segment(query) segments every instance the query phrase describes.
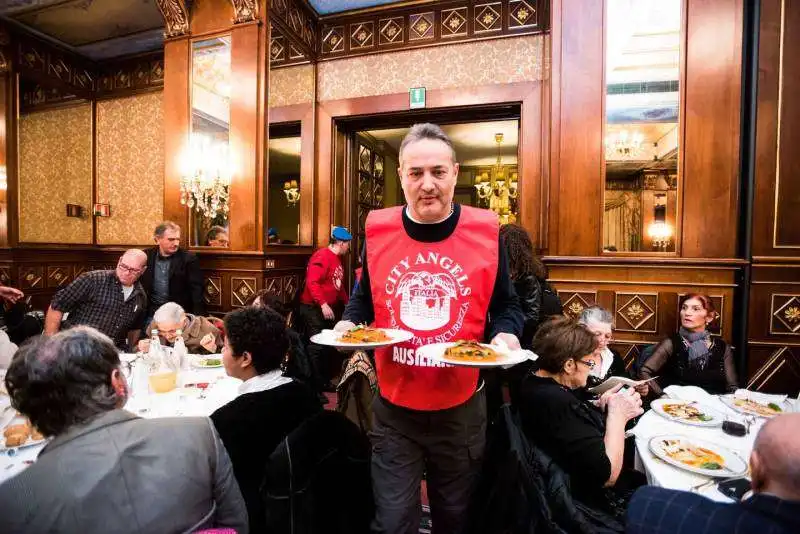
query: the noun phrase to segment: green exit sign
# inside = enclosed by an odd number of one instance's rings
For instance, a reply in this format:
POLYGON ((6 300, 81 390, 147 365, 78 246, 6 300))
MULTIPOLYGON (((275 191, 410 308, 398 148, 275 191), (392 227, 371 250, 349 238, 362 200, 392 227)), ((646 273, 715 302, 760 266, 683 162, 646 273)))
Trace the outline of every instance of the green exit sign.
POLYGON ((410 109, 426 108, 426 91, 425 87, 419 87, 417 88, 411 88, 409 91, 410 109))

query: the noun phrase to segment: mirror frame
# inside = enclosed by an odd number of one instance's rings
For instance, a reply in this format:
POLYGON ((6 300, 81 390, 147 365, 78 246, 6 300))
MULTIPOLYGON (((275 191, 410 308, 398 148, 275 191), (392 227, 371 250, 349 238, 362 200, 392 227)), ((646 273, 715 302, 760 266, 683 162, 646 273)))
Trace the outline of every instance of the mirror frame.
POLYGON ((677 185, 676 206, 674 235, 675 251, 604 251, 604 211, 606 184, 606 169, 605 140, 607 124, 606 106, 607 98, 606 70, 607 58, 607 26, 608 0, 603 0, 602 37, 602 54, 603 62, 601 88, 602 92, 601 118, 602 122, 600 144, 601 195, 598 212, 599 218, 598 255, 608 257, 652 257, 661 258, 680 257, 682 253, 683 198, 685 148, 684 144, 686 125, 685 117, 686 101, 686 78, 687 20, 688 0, 679 0, 680 9, 679 54, 679 89, 677 185))

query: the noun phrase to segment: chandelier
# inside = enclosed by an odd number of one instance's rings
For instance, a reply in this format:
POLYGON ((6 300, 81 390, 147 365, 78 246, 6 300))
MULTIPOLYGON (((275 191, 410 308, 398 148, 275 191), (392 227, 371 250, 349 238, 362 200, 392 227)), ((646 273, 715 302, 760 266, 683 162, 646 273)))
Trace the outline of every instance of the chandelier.
POLYGON ((649 225, 648 230, 648 235, 652 241, 652 247, 657 250, 662 250, 666 251, 670 246, 673 233, 671 226, 665 222, 657 220, 649 225))
POLYGON ((288 203, 289 207, 295 207, 299 201, 300 197, 300 193, 299 186, 297 180, 292 180, 284 183, 283 187, 283 191, 286 196, 288 203))
POLYGON ((620 130, 619 132, 609 134, 605 140, 606 159, 632 159, 639 156, 644 138, 642 134, 634 131, 631 135, 627 130, 620 130))
POLYGON ((474 185, 477 191, 477 195, 480 200, 488 203, 490 209, 496 213, 503 224, 515 222, 516 218, 512 208, 512 200, 516 200, 518 196, 518 172, 513 172, 507 176, 506 170, 502 163, 501 148, 504 137, 503 133, 495 133, 495 140, 498 150, 498 154, 496 162, 489 172, 485 172, 478 176, 474 185))
POLYGON ((180 202, 201 214, 207 219, 214 219, 220 213, 227 217, 229 210, 229 193, 231 181, 230 164, 227 142, 214 141, 211 137, 200 134, 192 134, 187 157, 187 165, 180 182, 180 202))

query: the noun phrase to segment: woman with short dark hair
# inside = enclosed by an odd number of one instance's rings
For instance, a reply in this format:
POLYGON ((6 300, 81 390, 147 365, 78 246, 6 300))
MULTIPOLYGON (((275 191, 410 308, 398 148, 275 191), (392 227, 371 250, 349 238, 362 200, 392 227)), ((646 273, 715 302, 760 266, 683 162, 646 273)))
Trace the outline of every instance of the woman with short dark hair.
POLYGON ((283 375, 280 367, 290 343, 284 318, 269 308, 244 307, 230 313, 225 318, 226 339, 223 348, 223 364, 228 375, 242 380, 238 397, 213 413, 211 417, 230 456, 234 472, 247 506, 251 532, 263 532, 265 528, 264 508, 259 492, 264 473, 264 466, 270 454, 287 435, 304 421, 323 409, 315 393, 303 384, 283 375))
POLYGON ((599 365, 595 337, 585 327, 566 317, 552 319, 541 326, 533 341, 533 350, 539 355, 536 371, 526 377, 522 384, 517 402, 523 429, 533 443, 553 458, 556 463, 572 477, 571 486, 575 497, 585 503, 618 515, 613 503, 616 497, 610 497, 603 488, 624 489, 618 483, 623 469, 625 426, 628 421, 642 413, 640 395, 632 390, 623 392, 616 388, 601 396, 595 405, 584 401, 574 393, 585 386, 590 371, 599 365))

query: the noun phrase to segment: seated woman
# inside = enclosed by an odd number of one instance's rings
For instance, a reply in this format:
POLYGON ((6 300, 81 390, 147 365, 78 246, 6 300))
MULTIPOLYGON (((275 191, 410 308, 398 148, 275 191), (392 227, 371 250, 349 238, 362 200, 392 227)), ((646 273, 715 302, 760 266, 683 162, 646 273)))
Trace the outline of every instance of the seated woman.
POLYGON ((250 523, 250 532, 265 532, 264 508, 259 492, 266 460, 278 444, 301 423, 323 409, 315 393, 303 384, 283 375, 280 366, 289 347, 285 319, 271 310, 245 306, 230 313, 225 318, 226 339, 223 348, 223 364, 228 375, 244 381, 239 387, 239 396, 213 413, 211 418, 230 456, 234 472, 246 504, 250 523))
POLYGON ((660 342, 643 365, 639 376, 645 380, 657 376, 659 380, 651 382, 651 392, 661 396, 662 388, 672 385, 692 385, 697 386, 712 394, 722 394, 735 391, 738 387, 734 362, 730 347, 719 337, 712 338, 708 330, 708 325, 718 317, 710 298, 704 294, 691 293, 683 299, 680 309, 680 327, 678 332, 660 342))
MULTIPOLYGON (((597 348, 600 358, 600 365, 590 372, 589 387, 601 382, 612 376, 628 377, 629 373, 621 356, 608 345, 613 338, 613 317, 609 311, 599 306, 591 306, 584 309, 578 318, 579 324, 583 325, 594 335, 597 342, 597 348)), ((643 397, 647 395, 649 391, 648 383, 636 387, 636 391, 643 397)))
POLYGON ((595 404, 583 402, 574 391, 585 386, 590 372, 599 364, 594 336, 583 326, 567 317, 553 318, 541 326, 533 341, 533 350, 539 355, 538 370, 526 377, 521 386, 517 402, 523 430, 531 442, 551 457, 571 478, 571 486, 574 497, 589 506, 620 516, 625 510, 616 503, 627 498, 633 488, 644 483, 642 474, 623 469, 626 422, 642 413, 641 396, 634 391, 615 388, 603 394, 595 404))
MULTIPOLYGON (((147 329, 148 334, 157 329, 162 346, 172 346, 177 338, 178 330, 182 330, 182 336, 188 352, 194 354, 206 354, 219 353, 222 343, 221 331, 205 317, 187 314, 179 304, 170 301, 158 308, 154 315, 153 320, 147 329)), ((149 348, 150 339, 139 340, 138 347, 139 351, 146 352, 149 348)))

